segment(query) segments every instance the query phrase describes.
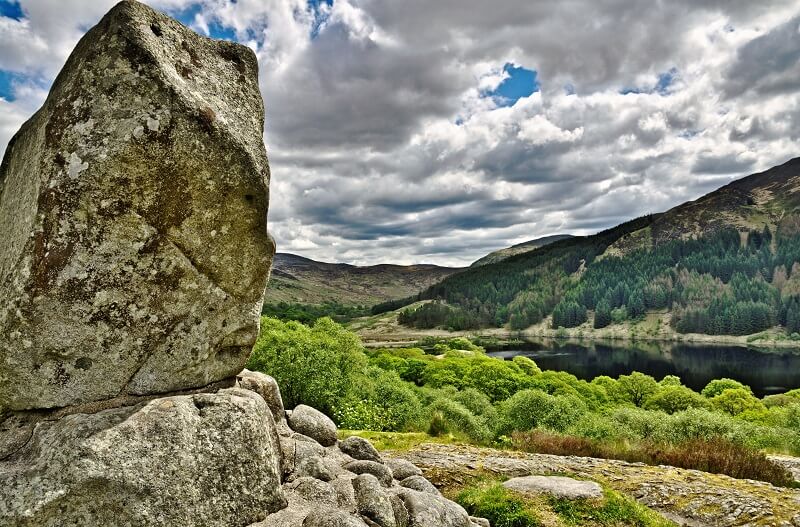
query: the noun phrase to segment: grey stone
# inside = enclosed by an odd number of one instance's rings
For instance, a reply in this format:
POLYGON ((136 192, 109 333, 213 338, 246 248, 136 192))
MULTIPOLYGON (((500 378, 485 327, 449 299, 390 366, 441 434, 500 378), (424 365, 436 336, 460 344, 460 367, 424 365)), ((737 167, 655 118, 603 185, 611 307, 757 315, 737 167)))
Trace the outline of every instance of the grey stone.
POLYGON ((409 514, 402 500, 395 494, 390 494, 389 496, 393 511, 397 527, 409 527, 410 521, 409 514))
POLYGON ((389 458, 384 461, 387 466, 389 466, 393 473, 395 479, 402 480, 414 475, 423 475, 422 470, 412 463, 404 459, 396 458, 389 458))
POLYGON ((375 476, 371 474, 365 473, 354 478, 352 482, 355 493, 356 501, 359 513, 382 527, 397 527, 392 504, 389 496, 375 476))
POLYGON ((285 477, 294 472, 302 460, 311 457, 321 457, 325 455, 325 449, 318 443, 312 439, 301 434, 294 433, 288 437, 281 436, 279 439, 282 460, 283 473, 285 477))
POLYGON ((488 519, 477 517, 470 516, 469 519, 474 526, 479 527, 491 527, 491 525, 488 519))
POLYGON ((0 527, 57 527, 73 525, 172 526, 249 525, 286 506, 279 478, 279 449, 268 429, 275 428, 272 415, 263 399, 249 391, 230 389, 216 393, 161 398, 136 406, 105 410, 92 414, 72 414, 57 420, 41 420, 24 446, 0 462, 0 527))
POLYGON ((422 492, 425 492, 436 495, 440 495, 439 491, 432 483, 422 476, 417 475, 413 476, 410 476, 404 479, 400 483, 401 486, 422 492))
POLYGON ((365 527, 366 525, 362 520, 344 512, 336 510, 324 509, 314 509, 305 519, 303 523, 303 527, 365 527))
POLYGON ((347 512, 353 513, 357 511, 357 506, 355 498, 355 493, 352 482, 353 478, 345 476, 338 476, 332 483, 337 495, 337 499, 339 506, 339 508, 347 512))
POLYGON ((242 388, 254 391, 260 395, 266 402, 273 414, 276 423, 285 420, 285 411, 279 387, 276 380, 272 377, 260 372, 256 372, 245 369, 237 375, 237 379, 238 385, 242 388))
POLYGON ((338 504, 336 492, 332 485, 312 477, 301 477, 286 485, 305 501, 316 504, 325 504, 331 506, 337 506, 338 504))
POLYGON ((0 170, 0 406, 13 410, 58 407, 112 398, 122 394, 156 394, 206 385, 241 372, 258 334, 259 315, 274 248, 267 227, 269 168, 263 141, 263 104, 257 80, 257 56, 246 46, 203 37, 139 2, 123 0, 80 40, 55 82, 44 105, 9 142, 0 170))
POLYGON ((538 476, 535 475, 512 478, 503 483, 504 487, 521 493, 548 494, 558 497, 571 499, 588 498, 597 498, 602 496, 602 488, 598 483, 591 481, 583 481, 561 476, 538 476))
POLYGON ((330 446, 336 444, 337 440, 337 428, 334 422, 327 416, 323 413, 309 406, 303 405, 298 405, 292 412, 288 419, 289 426, 294 431, 307 436, 313 439, 324 446, 330 446))
POLYGON ((350 436, 339 443, 339 447, 341 451, 356 460, 365 460, 377 462, 383 462, 383 461, 380 455, 373 445, 366 439, 356 436, 350 436))
POLYGON ((333 474, 321 457, 316 456, 312 456, 300 460, 295 470, 295 474, 297 477, 306 476, 312 477, 322 481, 328 482, 333 479, 333 474))
POLYGON ((409 527, 472 527, 468 515, 462 507, 453 502, 432 494, 401 487, 396 492, 404 504, 409 516, 409 527))
POLYGON ((355 474, 371 474, 377 478, 383 486, 389 486, 392 484, 393 476, 391 469, 384 464, 372 461, 360 460, 355 460, 344 465, 345 469, 355 474))

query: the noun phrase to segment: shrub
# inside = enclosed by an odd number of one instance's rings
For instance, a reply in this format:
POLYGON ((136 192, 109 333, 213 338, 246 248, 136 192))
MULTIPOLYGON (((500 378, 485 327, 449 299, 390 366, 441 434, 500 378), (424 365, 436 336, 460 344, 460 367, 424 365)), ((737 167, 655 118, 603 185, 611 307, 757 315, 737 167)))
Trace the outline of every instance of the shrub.
POLYGON ((492 435, 485 421, 471 413, 467 408, 455 401, 448 399, 436 399, 429 408, 430 416, 428 431, 431 435, 437 436, 446 433, 463 436, 478 443, 485 443, 491 440, 492 435))
POLYGON ((542 419, 540 425, 555 431, 562 432, 579 421, 582 416, 587 412, 586 406, 582 399, 573 395, 567 395, 565 396, 553 396, 551 403, 551 407, 549 411, 542 419))
POLYGON ((518 356, 513 357, 512 362, 514 364, 521 370, 521 372, 529 376, 534 376, 538 375, 542 373, 542 371, 536 363, 535 361, 527 357, 520 355, 516 355, 518 356))
POLYGON ((503 401, 522 388, 526 383, 524 376, 511 367, 506 362, 492 358, 480 357, 482 358, 471 360, 463 378, 463 385, 479 389, 493 401, 503 401))
POLYGON ((540 426, 554 407, 554 397, 535 389, 519 391, 500 405, 500 417, 501 423, 498 433, 507 434, 513 431, 526 431, 540 426))
POLYGON ((725 474, 735 478, 766 481, 779 486, 791 487, 794 482, 793 476, 783 467, 771 461, 761 452, 745 448, 723 438, 718 437, 711 439, 697 439, 682 444, 678 447, 653 452, 653 464, 663 464, 683 468, 694 469, 717 474, 725 474))
POLYGON ((671 414, 691 408, 702 408, 708 406, 708 402, 704 397, 690 389, 679 385, 667 385, 648 398, 645 407, 652 410, 659 410, 671 414))
POLYGON ((620 408, 612 413, 611 418, 618 426, 622 434, 632 438, 646 440, 653 440, 660 439, 665 436, 665 425, 668 419, 667 414, 659 411, 648 411, 636 408, 620 408))
POLYGON ((762 411, 766 412, 766 408, 748 389, 742 388, 727 388, 711 399, 713 406, 731 415, 737 416, 746 412, 758 412, 762 411))
POLYGON ((455 391, 452 395, 452 399, 461 404, 476 416, 482 417, 488 424, 496 423, 498 418, 498 414, 496 409, 486 395, 480 391, 474 388, 468 388, 461 391, 455 391))
POLYGON ((662 387, 671 386, 682 386, 681 380, 679 376, 673 375, 666 375, 659 383, 662 387))
POLYGON ((605 441, 617 439, 621 436, 619 428, 612 420, 605 416, 594 413, 587 413, 583 415, 565 431, 569 434, 598 441, 605 441))
POLYGON ((623 375, 619 377, 616 387, 617 393, 621 399, 640 407, 644 405, 648 398, 658 390, 659 386, 653 377, 638 372, 634 372, 629 375, 623 375))
POLYGON ((399 431, 408 430, 421 419, 422 409, 419 399, 410 385, 402 381, 395 372, 387 372, 373 367, 364 375, 359 377, 351 388, 347 398, 334 409, 334 416, 341 427, 354 430, 399 431))
POLYGON ((279 384, 285 405, 290 408, 302 403, 316 408, 329 415, 337 404, 343 400, 358 374, 364 371, 367 362, 359 338, 328 318, 319 318, 311 328, 294 321, 286 322, 262 316, 260 333, 247 367, 273 376, 279 384))
POLYGON ((735 380, 727 378, 711 380, 703 389, 701 393, 704 397, 711 398, 721 394, 725 389, 744 389, 752 393, 749 387, 735 380))

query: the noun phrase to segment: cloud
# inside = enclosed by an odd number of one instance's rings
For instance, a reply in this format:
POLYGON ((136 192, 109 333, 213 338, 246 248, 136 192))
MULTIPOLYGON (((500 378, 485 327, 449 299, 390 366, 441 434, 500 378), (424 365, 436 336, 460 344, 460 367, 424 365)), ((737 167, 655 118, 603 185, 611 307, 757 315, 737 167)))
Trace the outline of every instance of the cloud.
MULTIPOLYGON (((253 48, 260 60, 260 83, 267 111, 265 138, 272 168, 270 226, 280 249, 327 261, 468 264, 488 251, 541 236, 559 233, 587 234, 643 214, 664 210, 750 172, 764 169, 795 156, 800 132, 800 32, 799 0, 673 0, 638 9, 632 0, 558 2, 509 0, 504 9, 483 0, 389 1, 361 0, 146 0, 207 35, 235 39, 253 48)), ((0 146, 42 102, 44 91, 83 32, 100 18, 115 0, 22 0, 23 17, 0 17, 0 69, 13 76, 8 100, 0 100, 0 146)))

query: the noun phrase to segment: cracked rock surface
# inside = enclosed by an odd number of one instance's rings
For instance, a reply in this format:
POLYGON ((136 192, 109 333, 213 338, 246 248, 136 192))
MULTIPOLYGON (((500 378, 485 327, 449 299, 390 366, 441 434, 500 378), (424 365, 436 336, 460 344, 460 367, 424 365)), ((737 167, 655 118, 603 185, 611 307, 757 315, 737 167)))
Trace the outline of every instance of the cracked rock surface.
POLYGON ((800 527, 800 490, 776 487, 764 482, 735 479, 727 476, 665 466, 649 466, 639 463, 572 456, 560 456, 526 453, 465 446, 424 444, 406 452, 399 452, 393 455, 419 466, 433 483, 443 487, 461 482, 475 476, 506 477, 510 478, 538 475, 570 473, 582 478, 605 482, 613 489, 628 495, 682 526, 721 527, 745 526, 800 527))
POLYGON ((258 88, 256 55, 245 46, 205 38, 137 1, 124 0, 82 38, 55 81, 45 104, 10 141, 0 169, 0 409, 14 410, 61 407, 127 395, 155 394, 203 386, 240 373, 257 336, 259 315, 274 248, 267 231, 269 167, 263 141, 263 102, 258 88))

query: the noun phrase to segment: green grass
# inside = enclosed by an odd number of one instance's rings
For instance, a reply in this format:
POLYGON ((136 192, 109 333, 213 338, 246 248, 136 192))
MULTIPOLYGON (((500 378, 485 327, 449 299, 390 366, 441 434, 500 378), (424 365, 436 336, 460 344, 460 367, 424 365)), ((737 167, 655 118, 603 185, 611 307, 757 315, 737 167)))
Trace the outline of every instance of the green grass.
POLYGON ((339 438, 344 439, 351 436, 358 436, 370 441, 377 450, 382 450, 405 451, 412 449, 424 443, 459 444, 465 442, 458 440, 454 435, 432 436, 424 432, 385 432, 358 430, 339 430, 339 438))
POLYGON ((603 485, 603 497, 596 499, 582 499, 572 500, 543 495, 522 495, 504 488, 498 480, 488 479, 478 481, 459 490, 454 498, 472 515, 489 519, 493 527, 539 527, 545 525, 549 527, 567 527, 571 526, 592 527, 671 527, 675 525, 650 509, 623 495, 603 485))
POLYGON ((629 498, 606 488, 604 492, 604 496, 600 504, 586 499, 572 500, 561 498, 549 497, 549 504, 552 509, 566 525, 592 525, 605 526, 628 525, 640 527, 673 525, 653 511, 629 498))

